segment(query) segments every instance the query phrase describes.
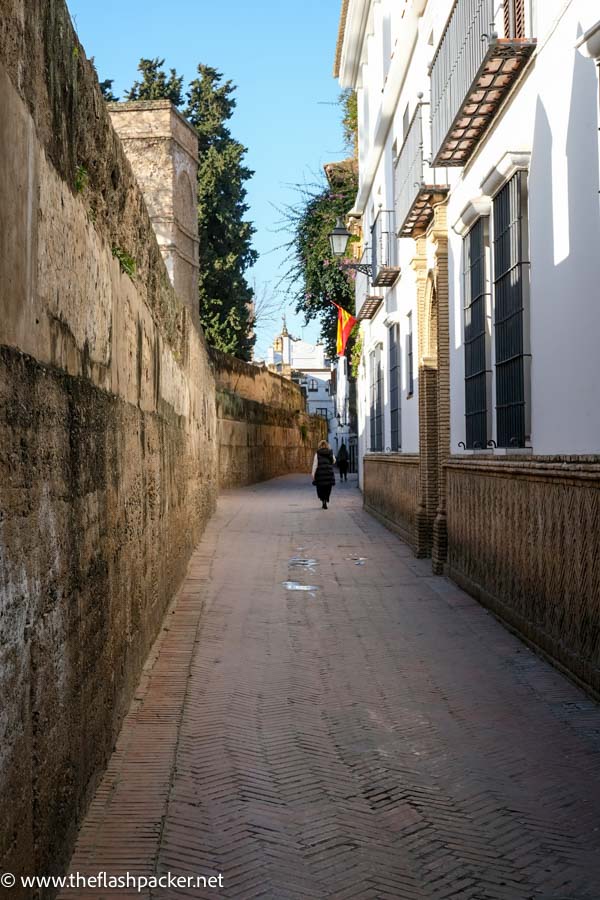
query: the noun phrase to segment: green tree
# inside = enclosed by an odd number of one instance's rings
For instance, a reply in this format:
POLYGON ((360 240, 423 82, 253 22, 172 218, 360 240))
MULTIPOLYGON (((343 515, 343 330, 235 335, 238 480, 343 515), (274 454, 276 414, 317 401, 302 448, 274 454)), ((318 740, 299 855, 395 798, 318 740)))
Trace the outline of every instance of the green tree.
MULTIPOLYGON (((253 331, 254 326, 253 291, 246 280, 245 273, 257 259, 257 253, 252 247, 253 225, 245 219, 248 209, 245 183, 254 174, 244 163, 247 148, 232 138, 227 123, 235 110, 234 87, 231 81, 222 82, 223 75, 215 69, 201 64, 198 68, 198 77, 191 82, 187 94, 188 102, 184 114, 197 133, 199 144, 199 167, 197 191, 198 226, 200 243, 199 304, 200 318, 208 344, 243 359, 251 358, 255 337, 253 331)), ((170 99, 177 107, 182 105, 182 79, 173 68, 168 79, 163 70, 164 60, 157 58, 152 60, 141 59, 138 69, 143 75, 124 96, 129 100, 170 99)))
POLYGON ((129 91, 125 91, 125 98, 130 101, 168 99, 177 107, 181 106, 183 102, 182 88, 183 84, 183 76, 178 76, 175 69, 171 69, 169 78, 163 70, 164 59, 157 58, 151 59, 141 58, 137 68, 142 77, 140 81, 135 81, 129 91))
POLYGON ((114 79, 106 79, 103 81, 99 82, 99 86, 104 98, 108 102, 118 102, 119 98, 113 94, 112 89, 114 79))
POLYGON ((358 116, 357 95, 355 91, 348 89, 340 94, 339 101, 342 111, 342 126, 344 138, 347 148, 351 150, 354 158, 358 158, 358 116))
POLYGON ((185 114, 197 132, 199 144, 198 217, 200 249, 202 263, 199 280, 199 306, 201 322, 209 345, 244 359, 250 359, 254 342, 252 305, 253 291, 246 279, 245 273, 257 259, 257 253, 252 247, 253 225, 244 218, 248 211, 246 183, 253 173, 244 163, 246 148, 232 137, 227 124, 235 108, 235 86, 214 68, 200 64, 198 68, 198 77, 190 83, 185 114))
MULTIPOLYGON (((329 235, 336 223, 338 217, 344 218, 353 203, 357 188, 356 166, 350 161, 336 165, 334 175, 330 175, 331 184, 326 186, 322 184, 299 188, 300 200, 297 205, 289 207, 284 211, 285 227, 292 230, 292 239, 287 246, 290 255, 291 263, 283 279, 287 284, 289 293, 296 304, 296 311, 303 314, 306 322, 315 320, 320 322, 322 338, 331 357, 336 356, 337 310, 331 301, 353 314, 355 309, 354 272, 342 269, 339 260, 332 255, 329 242, 329 235)), ((349 343, 348 352, 352 349, 349 343)))

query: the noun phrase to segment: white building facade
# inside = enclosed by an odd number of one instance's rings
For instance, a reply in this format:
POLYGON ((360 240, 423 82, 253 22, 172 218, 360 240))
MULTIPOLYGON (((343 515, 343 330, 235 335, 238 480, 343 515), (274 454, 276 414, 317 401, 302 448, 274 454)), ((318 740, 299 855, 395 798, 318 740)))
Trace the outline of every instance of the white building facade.
POLYGON ((563 659, 566 628, 570 668, 590 683, 589 636, 584 641, 574 610, 598 617, 600 610, 598 548, 600 421, 599 388, 600 284, 600 228, 598 134, 598 4, 589 0, 344 0, 335 66, 341 86, 357 90, 359 117, 359 191, 349 216, 361 225, 365 262, 371 262, 372 277, 357 277, 357 298, 363 345, 358 387, 360 470, 366 505, 409 541, 419 556, 432 555, 435 571, 447 571, 551 655, 563 659), (565 555, 562 537, 565 528, 573 536, 565 555))

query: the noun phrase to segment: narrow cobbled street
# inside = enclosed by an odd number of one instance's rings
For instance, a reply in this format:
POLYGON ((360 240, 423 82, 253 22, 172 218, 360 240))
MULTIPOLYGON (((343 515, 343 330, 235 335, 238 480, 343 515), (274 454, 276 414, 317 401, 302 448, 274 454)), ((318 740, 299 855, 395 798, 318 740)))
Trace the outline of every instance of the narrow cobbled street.
POLYGON ((429 562, 415 560, 409 548, 363 511, 356 481, 336 486, 330 509, 321 511, 306 476, 292 476, 224 494, 190 565, 188 577, 149 662, 112 759, 83 826, 70 871, 222 875, 223 888, 83 892, 81 896, 123 897, 324 898, 432 898, 596 900, 600 895, 600 709, 562 675, 527 649, 486 611, 446 579, 432 577, 429 562))

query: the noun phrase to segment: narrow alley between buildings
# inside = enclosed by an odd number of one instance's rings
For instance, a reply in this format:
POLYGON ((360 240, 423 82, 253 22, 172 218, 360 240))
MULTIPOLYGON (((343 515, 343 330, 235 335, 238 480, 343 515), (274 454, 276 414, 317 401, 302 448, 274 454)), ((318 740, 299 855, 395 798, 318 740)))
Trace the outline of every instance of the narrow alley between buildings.
POLYGON ((80 833, 70 872, 221 877, 223 887, 81 892, 81 897, 302 898, 521 900, 528 898, 594 900, 600 895, 600 709, 575 686, 511 635, 495 618, 446 579, 430 576, 430 562, 415 560, 409 548, 363 511, 355 481, 335 487, 330 509, 322 511, 306 476, 287 476, 257 486, 225 492, 192 559, 186 579, 149 660, 114 753, 80 833))

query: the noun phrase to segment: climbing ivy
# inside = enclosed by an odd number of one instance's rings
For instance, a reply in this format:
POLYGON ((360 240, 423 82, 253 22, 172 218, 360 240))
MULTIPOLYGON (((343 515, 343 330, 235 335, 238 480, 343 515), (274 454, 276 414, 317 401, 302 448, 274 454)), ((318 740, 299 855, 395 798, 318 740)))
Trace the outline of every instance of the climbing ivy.
POLYGON ((351 374, 354 379, 358 379, 359 370, 363 347, 363 336, 361 332, 357 330, 357 332, 350 356, 350 368, 351 374))
MULTIPOLYGON (((315 184, 297 186, 298 202, 283 209, 283 228, 292 232, 292 238, 286 247, 289 261, 288 268, 282 279, 291 300, 295 302, 296 312, 303 314, 306 322, 317 320, 321 326, 321 337, 331 358, 336 355, 337 311, 332 301, 353 314, 355 308, 354 271, 342 268, 339 260, 332 255, 328 237, 340 217, 343 221, 353 205, 358 188, 357 143, 358 130, 356 92, 343 91, 339 98, 342 129, 345 141, 353 156, 345 161, 328 166, 328 180, 323 179, 315 184)), ((352 335, 346 349, 349 354, 352 349, 353 341, 352 335)))
POLYGON ((339 260, 332 255, 328 237, 339 216, 343 219, 353 203, 357 189, 356 167, 349 162, 337 167, 334 186, 319 184, 299 188, 300 198, 297 205, 288 207, 283 211, 287 227, 291 228, 293 236, 287 247, 290 263, 283 279, 290 297, 295 303, 296 311, 304 315, 306 323, 316 320, 320 322, 322 339, 330 356, 334 357, 336 353, 337 311, 332 301, 353 314, 355 302, 354 281, 355 273, 342 268, 339 260))
POLYGON ((355 91, 349 89, 342 92, 340 96, 339 101, 342 111, 342 125, 345 143, 349 150, 351 150, 354 158, 356 159, 358 155, 358 116, 357 95, 355 91))

